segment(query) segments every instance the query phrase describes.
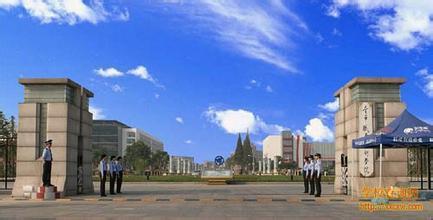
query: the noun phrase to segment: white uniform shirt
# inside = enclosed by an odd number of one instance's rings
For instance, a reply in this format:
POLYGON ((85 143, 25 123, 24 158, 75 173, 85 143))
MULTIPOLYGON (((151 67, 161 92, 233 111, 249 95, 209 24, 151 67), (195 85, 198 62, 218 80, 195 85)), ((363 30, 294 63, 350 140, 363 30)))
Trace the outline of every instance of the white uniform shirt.
POLYGON ((44 161, 52 161, 52 154, 51 149, 50 149, 47 147, 45 147, 43 151, 42 158, 44 161))
POLYGON ((123 167, 121 163, 118 161, 116 161, 116 166, 117 172, 123 171, 123 167))
POLYGON ((101 160, 99 165, 99 169, 101 173, 101 175, 104 175, 104 171, 107 171, 107 164, 104 158, 103 160, 101 160))
POLYGON ((306 161, 303 166, 303 171, 309 172, 308 171, 308 167, 309 165, 306 161))
POLYGON ((117 168, 116 161, 112 160, 113 161, 110 161, 109 171, 111 175, 113 175, 117 173, 117 168))
POLYGON ((310 163, 308 165, 308 175, 311 175, 312 177, 314 169, 315 165, 314 161, 310 161, 310 163))
POLYGON ((314 167, 314 171, 318 172, 317 173, 317 176, 318 178, 322 170, 321 160, 319 160, 321 159, 317 160, 314 167))

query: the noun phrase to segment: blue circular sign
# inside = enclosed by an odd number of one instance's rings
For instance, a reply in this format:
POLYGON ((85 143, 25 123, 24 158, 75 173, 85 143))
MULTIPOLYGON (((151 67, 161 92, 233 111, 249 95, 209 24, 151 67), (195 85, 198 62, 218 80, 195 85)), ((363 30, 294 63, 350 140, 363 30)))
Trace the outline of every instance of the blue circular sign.
POLYGON ((224 158, 221 156, 216 156, 215 159, 215 164, 218 166, 220 166, 224 164, 224 158))

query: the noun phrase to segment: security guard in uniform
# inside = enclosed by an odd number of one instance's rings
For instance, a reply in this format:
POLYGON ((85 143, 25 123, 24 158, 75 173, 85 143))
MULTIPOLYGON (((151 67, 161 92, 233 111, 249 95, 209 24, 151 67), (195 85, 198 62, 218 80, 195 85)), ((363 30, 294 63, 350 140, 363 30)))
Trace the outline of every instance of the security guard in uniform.
POLYGON ((103 154, 101 157, 99 165, 100 179, 100 196, 102 197, 106 197, 105 188, 106 179, 107 171, 107 165, 106 158, 107 160, 107 155, 103 154))
POLYGON ((43 151, 42 158, 44 162, 43 165, 43 173, 42 178, 43 182, 43 186, 53 186, 51 183, 51 175, 52 163, 53 159, 51 149, 52 143, 52 139, 45 141, 45 148, 43 151))
POLYGON ((110 177, 110 194, 115 195, 115 191, 114 191, 116 179, 117 173, 117 167, 115 159, 116 159, 116 156, 111 156, 110 161, 109 169, 110 177))
POLYGON ((321 159, 321 155, 320 153, 316 153, 315 155, 315 159, 316 161, 314 167, 314 180, 316 188, 316 193, 315 197, 320 197, 321 195, 321 176, 322 168, 321 159))
POLYGON ((307 156, 305 156, 304 159, 303 172, 304 188, 304 193, 308 193, 309 191, 308 173, 308 171, 309 161, 307 156))
POLYGON ((310 184, 310 195, 314 195, 315 191, 314 178, 313 174, 314 168, 314 159, 313 155, 310 155, 309 160, 308 172, 308 176, 310 184))
POLYGON ((116 166, 117 170, 117 188, 116 192, 119 193, 121 193, 121 187, 123 179, 123 174, 122 157, 120 156, 118 156, 116 162, 117 168, 116 166))

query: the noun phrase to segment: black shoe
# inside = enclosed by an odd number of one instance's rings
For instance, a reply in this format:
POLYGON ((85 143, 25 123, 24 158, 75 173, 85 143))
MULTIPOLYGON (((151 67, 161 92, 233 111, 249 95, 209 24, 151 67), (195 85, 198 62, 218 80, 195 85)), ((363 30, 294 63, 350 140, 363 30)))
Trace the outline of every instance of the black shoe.
POLYGON ((110 195, 116 195, 116 193, 110 193, 110 195))
POLYGON ((54 185, 50 184, 47 186, 54 187, 54 185))
POLYGON ((117 192, 118 194, 122 194, 122 192, 117 192))
POLYGON ((315 195, 315 197, 322 197, 319 195, 315 195))
POLYGON ((101 195, 101 197, 107 197, 107 195, 103 194, 105 195, 101 195))
POLYGON ((304 191, 304 193, 308 193, 308 191, 304 191))

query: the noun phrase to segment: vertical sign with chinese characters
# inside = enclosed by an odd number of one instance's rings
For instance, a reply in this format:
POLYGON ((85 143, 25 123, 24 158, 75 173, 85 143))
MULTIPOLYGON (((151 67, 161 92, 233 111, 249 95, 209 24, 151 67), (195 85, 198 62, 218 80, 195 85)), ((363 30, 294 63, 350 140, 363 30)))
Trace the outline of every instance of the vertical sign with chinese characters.
MULTIPOLYGON (((359 111, 359 132, 357 136, 362 137, 373 133, 373 103, 364 102, 360 104, 359 111)), ((365 177, 369 177, 373 176, 374 172, 374 158, 373 149, 361 149, 357 152, 359 152, 359 170, 361 175, 365 177)))

